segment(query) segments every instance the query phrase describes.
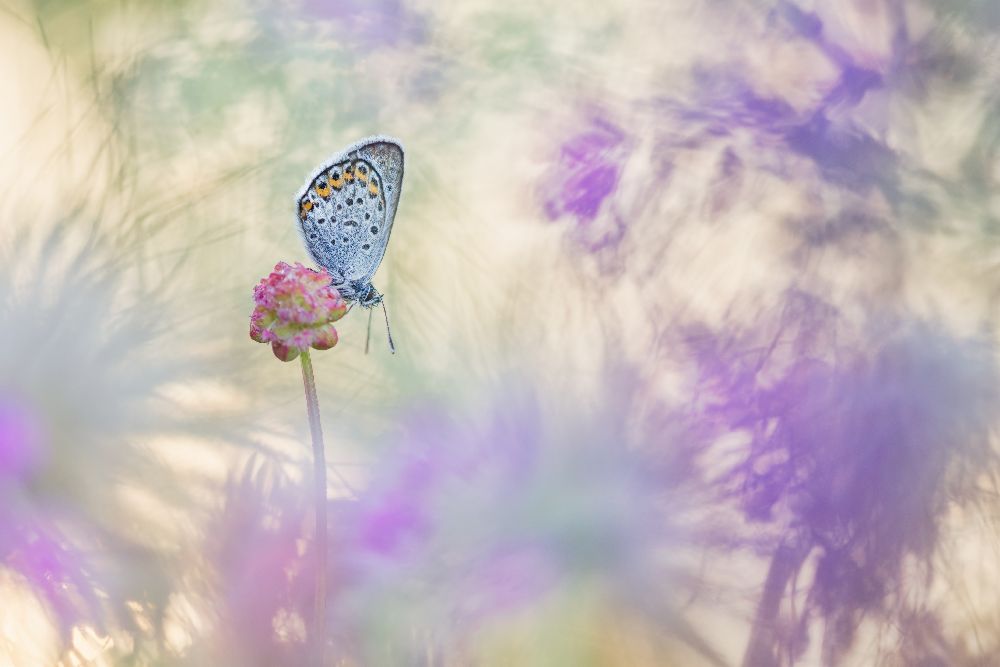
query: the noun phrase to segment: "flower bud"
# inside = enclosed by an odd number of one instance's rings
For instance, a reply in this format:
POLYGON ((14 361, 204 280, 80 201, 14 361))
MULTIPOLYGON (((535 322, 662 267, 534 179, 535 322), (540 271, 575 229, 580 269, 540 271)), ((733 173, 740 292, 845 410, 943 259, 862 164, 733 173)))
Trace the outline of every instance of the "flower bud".
POLYGON ((271 342, 272 350, 276 358, 284 362, 288 362, 293 360, 299 356, 299 351, 297 348, 288 346, 278 342, 271 342))

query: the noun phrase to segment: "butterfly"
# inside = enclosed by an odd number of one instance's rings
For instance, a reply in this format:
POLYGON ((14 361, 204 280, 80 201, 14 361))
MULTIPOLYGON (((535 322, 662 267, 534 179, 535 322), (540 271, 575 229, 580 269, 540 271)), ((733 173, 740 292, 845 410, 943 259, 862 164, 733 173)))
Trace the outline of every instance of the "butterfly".
POLYGON ((332 156, 313 172, 296 198, 299 231, 310 256, 331 275, 333 284, 345 300, 352 301, 369 310, 368 330, 370 339, 371 309, 382 304, 390 348, 395 353, 383 296, 372 284, 371 279, 379 266, 386 250, 401 192, 404 152, 399 140, 383 136, 372 136, 358 141, 332 156))

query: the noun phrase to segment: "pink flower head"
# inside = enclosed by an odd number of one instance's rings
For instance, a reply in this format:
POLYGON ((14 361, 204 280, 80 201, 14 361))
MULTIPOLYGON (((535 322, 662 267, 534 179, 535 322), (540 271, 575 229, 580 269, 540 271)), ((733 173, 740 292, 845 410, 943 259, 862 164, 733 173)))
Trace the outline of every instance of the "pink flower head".
POLYGON ((250 337, 257 342, 270 343, 275 356, 284 361, 290 361, 310 347, 320 350, 330 349, 338 342, 338 335, 332 323, 346 314, 346 304, 336 288, 331 286, 331 277, 325 270, 314 271, 297 262, 294 266, 279 261, 272 273, 255 286, 253 294, 255 305, 250 321, 250 337))

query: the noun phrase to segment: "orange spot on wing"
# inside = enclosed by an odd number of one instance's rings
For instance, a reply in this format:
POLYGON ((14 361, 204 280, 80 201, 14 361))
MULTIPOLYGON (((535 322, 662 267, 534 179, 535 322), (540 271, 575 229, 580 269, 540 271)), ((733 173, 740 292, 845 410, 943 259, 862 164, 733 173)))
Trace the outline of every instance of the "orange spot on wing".
POLYGON ((328 175, 328 185, 334 189, 339 190, 343 187, 344 183, 343 177, 338 174, 338 175, 335 179, 332 175, 328 175))
POLYGON ((314 189, 317 194, 322 197, 325 198, 329 197, 331 193, 331 188, 329 183, 317 183, 314 189))

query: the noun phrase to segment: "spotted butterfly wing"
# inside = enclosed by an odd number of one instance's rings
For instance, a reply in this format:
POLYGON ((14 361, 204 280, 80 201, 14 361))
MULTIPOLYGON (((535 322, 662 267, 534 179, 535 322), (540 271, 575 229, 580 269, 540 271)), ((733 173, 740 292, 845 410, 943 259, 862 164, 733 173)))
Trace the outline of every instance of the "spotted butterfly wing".
POLYGON ((299 228, 307 249, 314 260, 331 274, 334 284, 346 299, 363 299, 371 288, 370 282, 385 253, 400 195, 403 175, 403 149, 398 140, 377 135, 359 141, 333 156, 313 173, 297 197, 299 228))

